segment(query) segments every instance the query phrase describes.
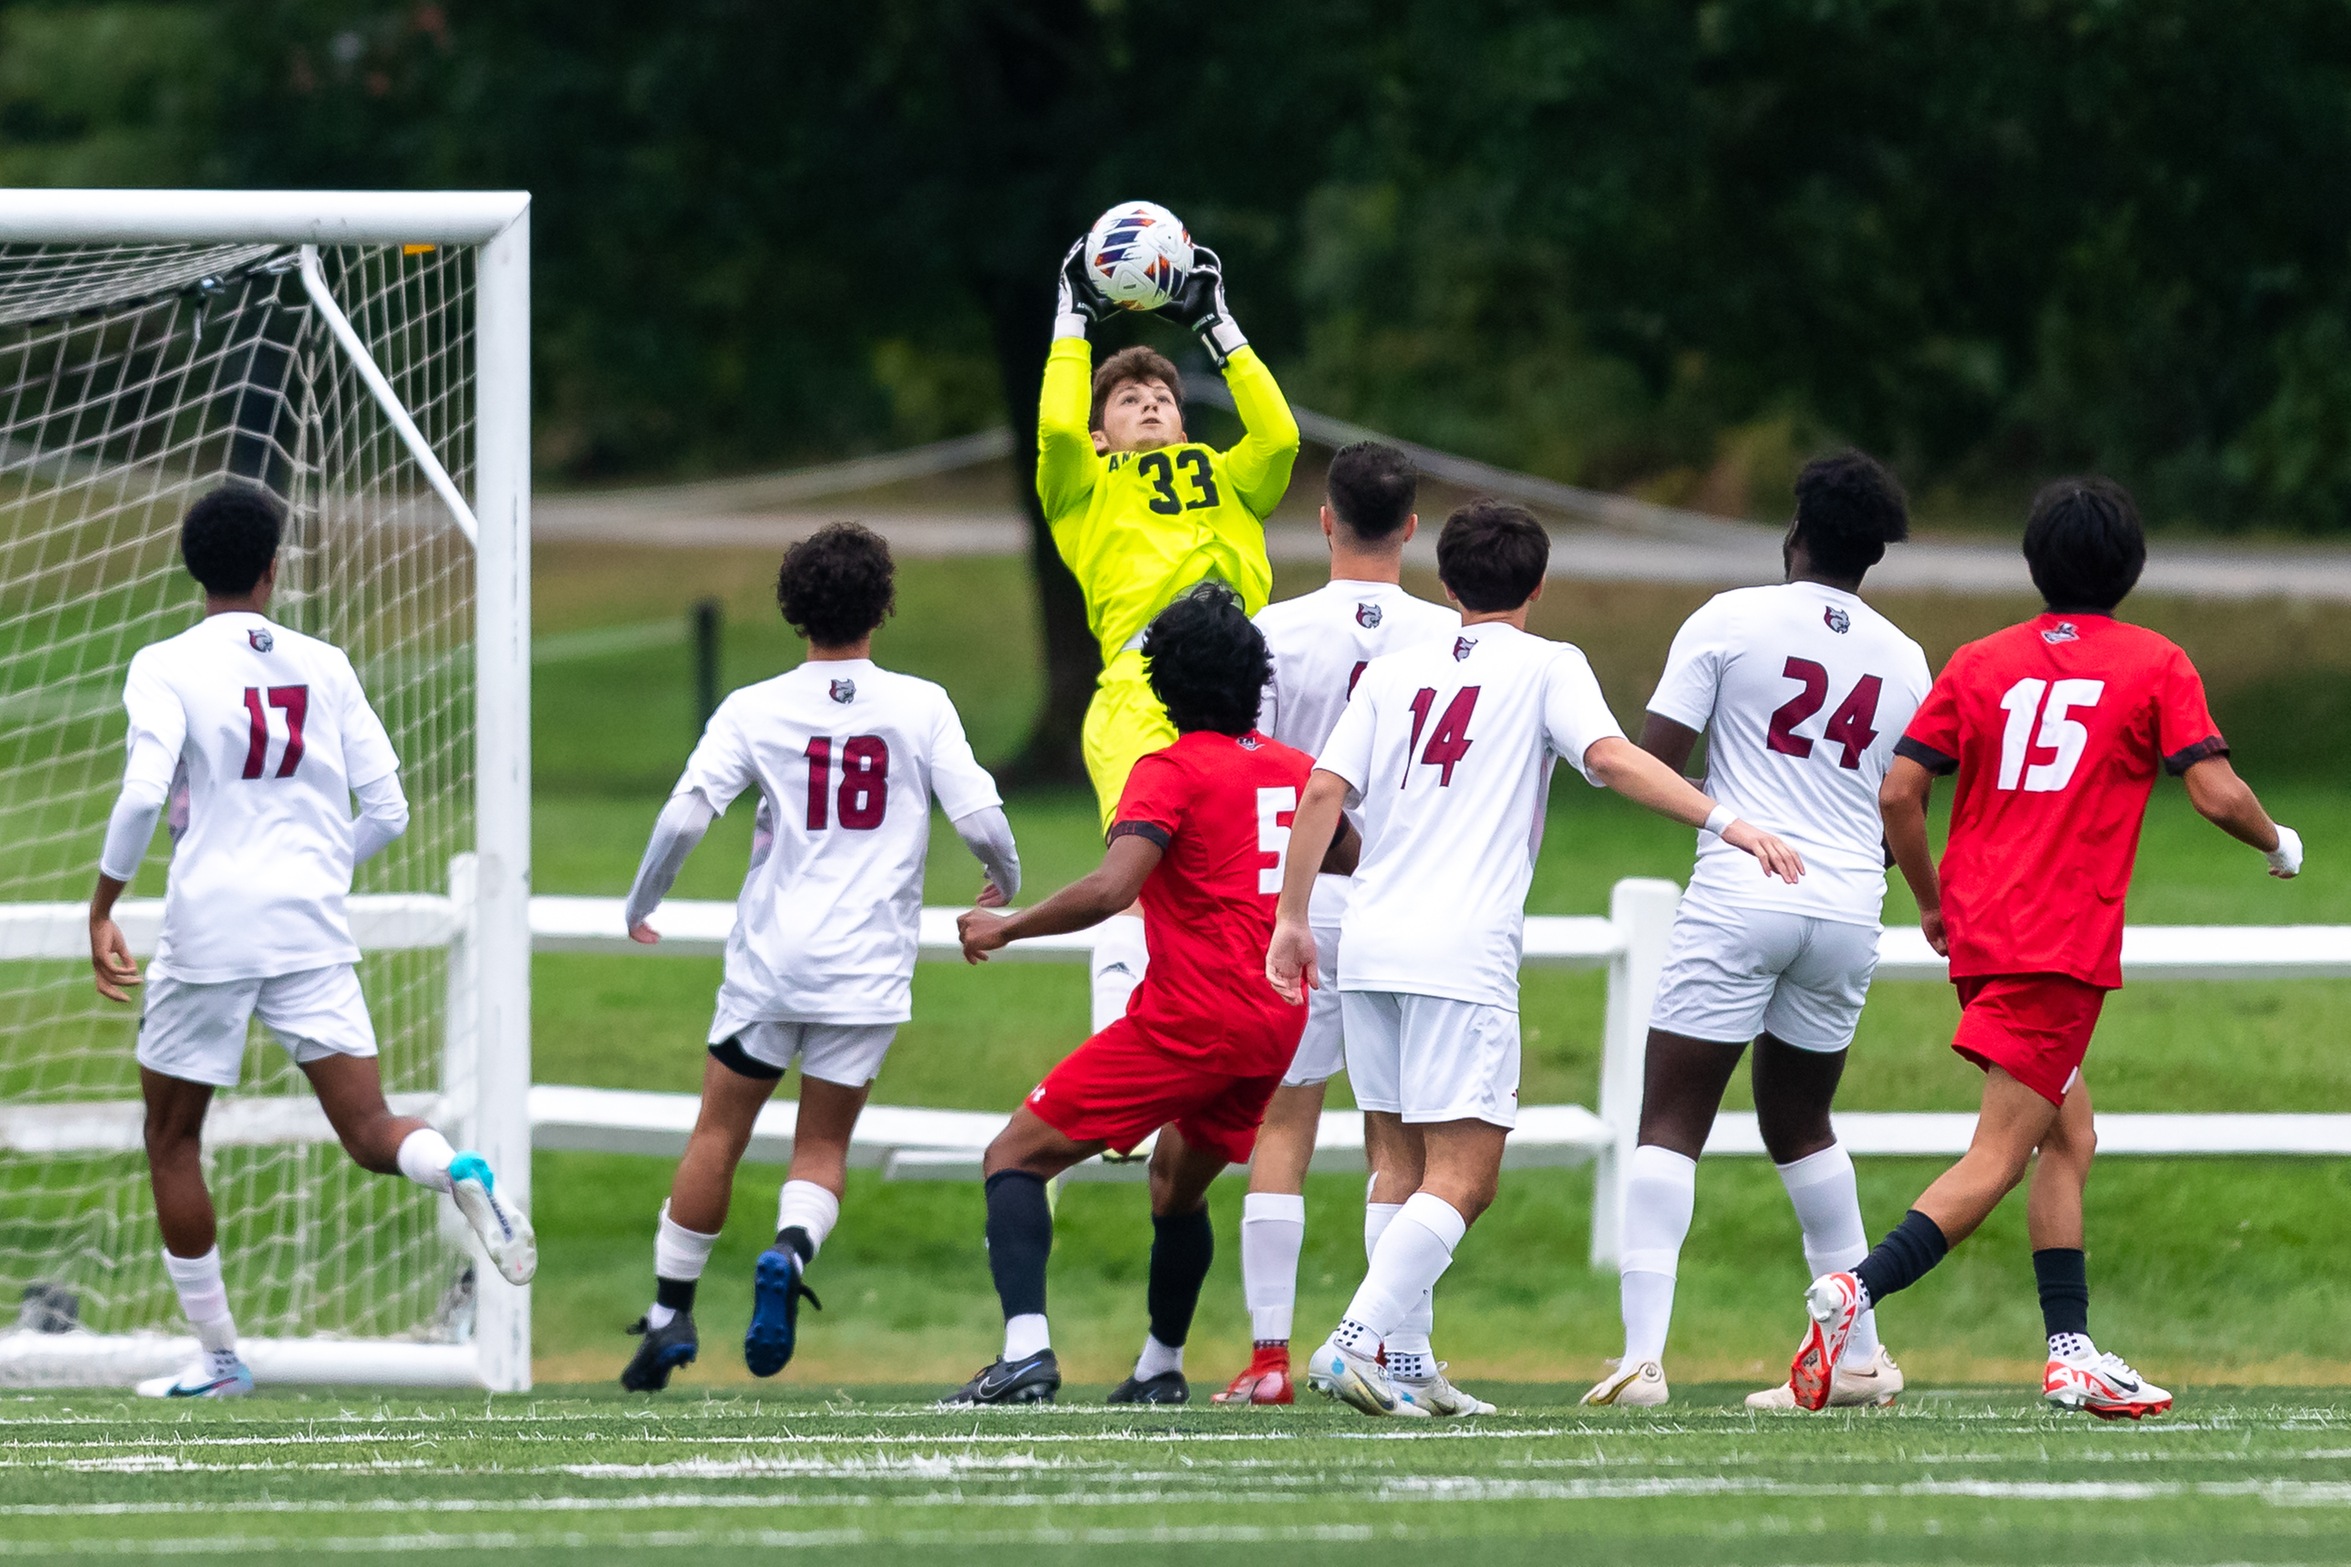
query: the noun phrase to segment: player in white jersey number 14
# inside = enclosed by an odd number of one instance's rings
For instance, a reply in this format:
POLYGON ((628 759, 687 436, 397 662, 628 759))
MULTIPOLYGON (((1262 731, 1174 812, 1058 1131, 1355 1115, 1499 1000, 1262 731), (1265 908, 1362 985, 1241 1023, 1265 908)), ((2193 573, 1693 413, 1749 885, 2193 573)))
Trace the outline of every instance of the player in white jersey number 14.
MULTIPOLYGON (((1724 593, 1696 611, 1677 635, 1649 708, 1642 747, 1680 771, 1702 732, 1708 737, 1707 791, 1732 811, 1789 841, 1804 857, 1808 874, 1795 886, 1753 877, 1745 858, 1702 836, 1695 871, 1676 918, 1648 1032, 1639 1142, 1626 1170, 1621 1259, 1623 1358, 1585 1396, 1585 1403, 1656 1406, 1669 1398, 1663 1363, 1680 1250, 1692 1219, 1696 1166, 1729 1079, 1751 1041, 1754 1098, 1763 1139, 1797 1212, 1812 1276, 1852 1266, 1868 1251, 1850 1157, 1835 1139, 1829 1111, 1875 965, 1886 862, 1877 798, 1897 741, 1931 683, 1922 650, 1857 596, 1865 572, 1908 532, 1907 504, 1894 478, 1869 457, 1849 451, 1810 463, 1796 481, 1797 509, 1785 543, 1787 582, 1724 593)), ((1902 1389, 1901 1373, 1864 1321, 1849 1342, 1836 1380, 1839 1404, 1886 1404, 1902 1389)), ((1795 1408, 1785 1384, 1751 1396, 1754 1408, 1795 1408)))
MULTIPOLYGON (((1332 457, 1320 521, 1331 551, 1330 582, 1314 592, 1269 606, 1254 618, 1267 641, 1273 668, 1257 724, 1262 733, 1311 755, 1321 750, 1368 662, 1384 653, 1458 632, 1458 612, 1408 595, 1400 585, 1403 548, 1417 530, 1415 477, 1406 455, 1392 447, 1367 441, 1344 448, 1332 457)), ((1252 1321, 1252 1362, 1214 1401, 1235 1404, 1288 1404, 1294 1401, 1289 1349, 1305 1220, 1304 1179, 1313 1154, 1328 1082, 1344 1065, 1338 994, 1338 928, 1352 879, 1326 874, 1316 880, 1310 915, 1326 984, 1308 997, 1308 1019, 1296 1056, 1268 1108, 1251 1164, 1241 1229, 1243 1289, 1252 1321)), ((1419 1381, 1435 1375, 1425 1304, 1386 1349, 1391 1369, 1399 1379, 1419 1381)), ((1400 1161, 1374 1141, 1365 1148, 1373 1174, 1366 1219, 1367 1246, 1403 1197, 1378 1190, 1381 1170, 1400 1161)), ((1384 1122, 1366 1126, 1375 1137, 1384 1122)))
POLYGON ((422 1120, 393 1114, 385 1100, 345 905, 354 869, 403 833, 409 819, 390 740, 341 650, 268 619, 285 509, 262 488, 230 483, 196 501, 182 523, 182 557, 205 594, 202 622, 133 656, 127 678, 128 752, 123 788, 111 815, 90 910, 91 953, 99 994, 119 1003, 143 980, 112 910, 139 867, 168 802, 175 836, 160 940, 147 973, 137 1052, 146 1117, 145 1144, 167 1268, 201 1351, 184 1371, 139 1385, 147 1396, 220 1397, 250 1392, 254 1379, 239 1354, 201 1153, 201 1132, 214 1091, 238 1083, 250 1020, 258 1014, 306 1075, 342 1145, 358 1165, 452 1195, 502 1277, 521 1285, 537 1267, 529 1221, 497 1191, 495 1175, 479 1154, 459 1152, 422 1120))
POLYGON ((1741 820, 1624 738, 1579 650, 1527 634, 1526 621, 1548 568, 1549 536, 1523 508, 1481 500, 1450 516, 1438 545, 1440 579, 1464 614, 1457 634, 1372 661, 1324 748, 1296 815, 1267 973, 1277 992, 1297 1003, 1321 981, 1309 916, 1314 866, 1349 805, 1361 811, 1364 844, 1340 937, 1340 989, 1351 1086, 1368 1119, 1384 1118, 1383 1137, 1412 1163, 1396 1175, 1412 1188, 1373 1245, 1368 1270, 1343 1320, 1307 1367, 1312 1384, 1369 1415, 1426 1417, 1486 1407, 1448 1399, 1435 1406, 1389 1376, 1375 1357, 1435 1286, 1469 1225, 1493 1201, 1507 1132, 1515 1122, 1519 1061, 1518 981, 1524 915, 1553 763, 1562 758, 1591 781, 1690 826, 1703 826, 1748 855, 1750 873, 1798 879, 1803 862, 1785 842, 1741 820))
POLYGON ((712 717, 660 817, 626 905, 625 924, 638 942, 659 941, 650 919, 714 817, 747 790, 759 793, 752 861, 741 890, 708 1042, 699 1116, 656 1227, 654 1302, 631 1330, 642 1338, 620 1381, 631 1391, 656 1391, 699 1353, 692 1308, 699 1280, 727 1214, 735 1174, 761 1109, 795 1059, 802 1070, 795 1139, 772 1246, 758 1258, 744 1358, 753 1375, 774 1376, 794 1355, 805 1273, 838 1217, 850 1137, 898 1026, 908 1019, 933 798, 988 873, 981 903, 1004 903, 1019 890, 1019 862, 995 783, 976 761, 955 708, 941 687, 873 664, 870 638, 894 607, 894 567, 886 542, 862 526, 825 527, 787 552, 777 579, 779 609, 810 647, 800 667, 731 694, 712 717))

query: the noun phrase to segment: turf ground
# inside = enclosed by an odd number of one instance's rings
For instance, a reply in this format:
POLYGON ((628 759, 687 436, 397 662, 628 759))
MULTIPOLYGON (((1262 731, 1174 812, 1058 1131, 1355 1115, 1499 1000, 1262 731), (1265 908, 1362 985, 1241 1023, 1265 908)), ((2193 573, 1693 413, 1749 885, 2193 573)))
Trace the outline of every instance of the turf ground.
POLYGON ((2328 1562, 2351 1556, 2351 1401, 2339 1394, 2210 1392, 2139 1428, 2052 1415, 2021 1395, 1964 1390, 1919 1397, 1890 1412, 1753 1416, 1725 1388, 1694 1388, 1665 1416, 1574 1410, 1556 1388, 1490 1387, 1504 1414, 1446 1427, 1369 1422, 1315 1399, 1293 1411, 992 1411, 947 1415, 873 1387, 817 1398, 679 1397, 651 1405, 574 1392, 498 1401, 316 1395, 194 1409, 55 1395, 0 1401, 0 1557, 67 1558, 159 1554, 268 1559, 321 1555, 356 1563, 466 1554, 519 1563, 560 1559, 747 1561, 840 1556, 860 1562, 1147 1563, 1270 1548, 1281 1562, 1443 1561, 1698 1564, 2328 1562))

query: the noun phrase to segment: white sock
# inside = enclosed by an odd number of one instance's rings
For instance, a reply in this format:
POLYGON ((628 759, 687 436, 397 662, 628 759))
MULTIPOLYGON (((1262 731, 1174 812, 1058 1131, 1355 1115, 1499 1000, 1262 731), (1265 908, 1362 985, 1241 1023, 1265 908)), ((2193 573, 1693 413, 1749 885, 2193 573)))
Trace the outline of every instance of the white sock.
POLYGON ((1138 1380, 1146 1380, 1172 1372, 1180 1372, 1183 1364, 1184 1347, 1166 1345, 1147 1333, 1146 1342, 1137 1360, 1133 1375, 1138 1380))
POLYGON ((1623 1199, 1623 1235, 1620 1288, 1620 1309, 1625 1331, 1624 1366, 1662 1360, 1670 1323, 1679 1257, 1693 1214, 1696 1161, 1671 1149, 1645 1144, 1637 1147, 1630 1161, 1623 1199))
POLYGON ((1143 977, 1149 959, 1142 916, 1121 914, 1104 921, 1095 931, 1091 964, 1092 982, 1092 1030, 1097 1033, 1125 1015, 1131 993, 1143 977))
POLYGON ((217 1246, 199 1258, 181 1258, 165 1250, 164 1262, 186 1316, 199 1343, 205 1350, 218 1354, 235 1352, 236 1332, 223 1280, 221 1255, 217 1246))
POLYGON ((409 1134, 401 1143, 396 1153, 396 1163, 401 1174, 412 1182, 445 1194, 451 1190, 449 1168, 456 1152, 445 1137, 434 1128, 424 1127, 409 1134))
POLYGON ((1365 1255, 1368 1262, 1389 1225, 1401 1211, 1403 1205, 1399 1203, 1374 1203, 1367 1200, 1365 1209, 1364 1228, 1365 1255))
POLYGON ((1245 1301, 1250 1313, 1254 1342, 1288 1342, 1292 1333, 1299 1259, 1301 1255, 1306 1208, 1302 1194, 1251 1191, 1245 1196, 1241 1230, 1241 1263, 1245 1301))
POLYGON ((1023 1360, 1050 1347, 1050 1341, 1047 1317, 1041 1313, 1027 1313, 1006 1319, 1003 1359, 1007 1364, 1023 1360))
MULTIPOLYGON (((1398 1355, 1430 1355, 1429 1368, 1433 1372, 1433 1356, 1429 1339, 1433 1329, 1433 1290, 1421 1298, 1408 1313, 1403 1323, 1380 1347, 1387 1351, 1392 1365, 1398 1355)), ((1364 1230, 1367 1261, 1389 1225, 1402 1208, 1401 1204, 1372 1203, 1367 1198, 1364 1230)), ((1427 1373, 1423 1373, 1409 1380, 1426 1380, 1427 1373)))
MULTIPOLYGON (((1851 1269, 1867 1256, 1870 1249, 1859 1205, 1854 1167, 1848 1152, 1838 1143, 1777 1169, 1803 1230, 1803 1245, 1810 1277, 1851 1269)), ((1839 1364, 1864 1365, 1875 1359, 1879 1346, 1873 1309, 1860 1313, 1839 1364)))
MULTIPOLYGON (((655 1277, 683 1282, 696 1281, 702 1276, 718 1237, 716 1233, 695 1232, 670 1219, 669 1204, 665 1199, 658 1220, 654 1262, 655 1277)), ((665 1325, 666 1320, 654 1322, 655 1327, 665 1325)))
POLYGON ((1430 1291, 1448 1267, 1468 1223, 1452 1206, 1429 1192, 1415 1192, 1387 1224, 1370 1259, 1366 1275, 1347 1310, 1345 1319, 1377 1335, 1382 1341, 1402 1327, 1424 1293, 1430 1291))
POLYGON ((810 1181, 794 1179, 785 1182, 780 1191, 777 1231, 798 1227, 808 1236, 811 1245, 810 1262, 838 1220, 840 1199, 823 1186, 810 1181))

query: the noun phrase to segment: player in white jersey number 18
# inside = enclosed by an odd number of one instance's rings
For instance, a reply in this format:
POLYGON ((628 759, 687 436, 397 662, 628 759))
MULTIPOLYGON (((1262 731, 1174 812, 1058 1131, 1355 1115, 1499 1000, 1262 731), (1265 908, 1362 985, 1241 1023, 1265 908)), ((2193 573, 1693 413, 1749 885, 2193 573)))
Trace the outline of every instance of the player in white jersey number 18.
POLYGON ((627 930, 640 943, 660 940, 649 920, 715 817, 747 790, 759 793, 753 855, 741 892, 708 1042, 699 1115, 656 1228, 653 1304, 631 1330, 642 1338, 620 1381, 631 1391, 656 1391, 699 1353, 692 1308, 698 1283, 728 1212, 735 1172, 761 1110, 795 1059, 802 1070, 794 1145, 772 1246, 758 1258, 743 1357, 755 1376, 774 1376, 794 1356, 800 1301, 816 1299, 802 1279, 838 1217, 850 1137, 898 1026, 908 1019, 933 798, 988 873, 982 904, 1003 903, 1019 890, 1019 862, 994 780, 977 764, 953 703, 938 685, 880 668, 871 659, 871 637, 894 607, 894 567, 886 542, 866 528, 844 522, 823 528, 787 552, 777 579, 779 609, 810 647, 800 667, 731 694, 711 718, 658 822, 625 908, 627 930))
POLYGON ((459 1152, 422 1120, 393 1114, 385 1100, 345 908, 354 869, 403 833, 409 819, 392 744, 341 650, 267 619, 286 511, 276 497, 252 485, 228 484, 199 499, 182 522, 182 558, 205 592, 203 621, 133 656, 127 678, 128 752, 123 788, 111 815, 90 910, 91 955, 100 996, 122 1003, 143 979, 112 911, 141 864, 168 799, 175 837, 160 941, 147 973, 138 1047, 147 1154, 167 1268, 201 1351, 184 1371, 139 1385, 146 1396, 221 1397, 250 1392, 254 1379, 239 1354, 201 1153, 201 1132, 214 1091, 238 1083, 250 1020, 258 1014, 306 1075, 343 1146, 358 1165, 450 1194, 502 1277, 521 1285, 537 1267, 529 1220, 498 1191, 494 1174, 479 1154, 459 1152))
MULTIPOLYGON (((1849 451, 1810 463, 1796 481, 1797 511, 1785 541, 1786 582, 1723 593, 1695 612, 1677 635, 1650 705, 1641 746, 1679 772, 1703 731, 1708 738, 1708 793, 1799 849, 1809 873, 1794 887, 1751 876, 1743 858, 1702 837, 1689 890, 1678 911, 1647 1037, 1639 1142, 1626 1170, 1621 1259, 1625 1348, 1617 1366, 1585 1395, 1585 1403, 1656 1406, 1669 1399, 1663 1361, 1680 1251, 1692 1218, 1696 1166, 1729 1079, 1751 1041, 1754 1096, 1763 1139, 1798 1215, 1813 1276, 1850 1266, 1868 1251, 1850 1158, 1832 1131, 1829 1111, 1875 965, 1886 864, 1877 798, 1897 741, 1930 685, 1924 652, 1856 595, 1864 575, 1908 529, 1907 503, 1893 477, 1867 456, 1849 451)), ((1839 1404, 1886 1404, 1902 1389, 1901 1373, 1863 1321, 1837 1374, 1839 1404)), ((1785 1384, 1751 1396, 1754 1408, 1795 1408, 1785 1384)))
POLYGON ((1308 1363, 1311 1384, 1367 1414, 1410 1417, 1470 1411, 1430 1406, 1373 1358, 1434 1287, 1470 1224, 1493 1200, 1519 1083, 1518 977, 1525 907, 1553 763, 1562 758, 1589 780, 1673 819, 1714 832, 1746 856, 1749 873, 1796 881, 1804 864, 1785 842, 1742 820, 1623 737, 1581 652, 1526 633, 1528 610, 1544 584, 1549 537, 1524 509, 1481 500, 1450 516, 1438 545, 1440 579, 1464 613, 1458 634, 1372 661, 1324 748, 1297 812, 1266 974, 1278 993, 1296 1003, 1321 982, 1310 917, 1313 868, 1348 806, 1360 810, 1364 843, 1338 946, 1349 1073, 1356 1100, 1412 1165, 1395 1173, 1412 1188, 1373 1246, 1367 1273, 1341 1324, 1308 1363))

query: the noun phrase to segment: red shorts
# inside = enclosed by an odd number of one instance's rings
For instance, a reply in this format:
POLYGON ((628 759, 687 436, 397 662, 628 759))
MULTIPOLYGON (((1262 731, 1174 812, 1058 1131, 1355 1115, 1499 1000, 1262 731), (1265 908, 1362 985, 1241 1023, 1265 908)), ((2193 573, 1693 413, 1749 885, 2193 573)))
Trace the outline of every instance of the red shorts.
POLYGON ((1187 1145, 1216 1151, 1232 1164, 1248 1162, 1267 1106, 1283 1073, 1236 1077, 1157 1047, 1131 1018, 1120 1018, 1082 1044, 1051 1071, 1026 1100, 1029 1110, 1074 1142, 1105 1142, 1115 1152, 1126 1154, 1161 1127, 1173 1124, 1187 1145))
POLYGON ((2107 991, 2064 974, 2033 974, 1960 977, 1954 981, 1964 1011, 1952 1047, 1981 1068, 1996 1066, 2052 1103, 2061 1104, 2086 1055, 2107 991))

